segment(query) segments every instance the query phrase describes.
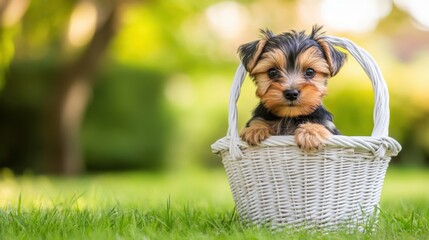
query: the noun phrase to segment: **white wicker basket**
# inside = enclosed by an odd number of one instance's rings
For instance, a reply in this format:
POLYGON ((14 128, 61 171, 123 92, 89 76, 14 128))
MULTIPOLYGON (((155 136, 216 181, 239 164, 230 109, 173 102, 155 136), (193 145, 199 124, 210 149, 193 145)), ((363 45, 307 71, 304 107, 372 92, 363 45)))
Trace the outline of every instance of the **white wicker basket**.
POLYGON ((256 147, 250 147, 239 138, 237 127, 237 108, 236 104, 246 72, 243 65, 239 66, 234 79, 229 104, 229 127, 227 135, 212 145, 212 151, 222 157, 232 193, 238 213, 242 220, 259 225, 268 225, 275 228, 280 227, 308 227, 327 228, 331 229, 343 224, 352 225, 362 224, 378 213, 378 204, 386 170, 391 157, 397 155, 401 148, 398 142, 388 136, 389 114, 389 98, 386 84, 374 59, 364 50, 347 39, 329 36, 327 40, 334 45, 345 49, 356 58, 367 74, 372 83, 375 98, 374 119, 374 128, 371 136, 349 136, 335 135, 328 140, 324 148, 314 153, 305 153, 297 147, 292 136, 272 136, 256 147))

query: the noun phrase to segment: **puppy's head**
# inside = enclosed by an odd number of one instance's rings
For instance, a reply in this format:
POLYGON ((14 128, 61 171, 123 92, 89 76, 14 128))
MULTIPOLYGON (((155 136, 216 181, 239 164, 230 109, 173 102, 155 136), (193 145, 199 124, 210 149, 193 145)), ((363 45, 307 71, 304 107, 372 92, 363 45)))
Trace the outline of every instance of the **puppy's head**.
POLYGON ((327 83, 327 79, 337 74, 339 70, 342 66, 346 58, 345 54, 337 50, 329 43, 324 38, 321 32, 321 27, 314 26, 312 30, 311 35, 307 35, 303 32, 297 32, 293 31, 276 35, 268 30, 262 31, 262 37, 260 40, 251 42, 240 46, 238 51, 244 66, 254 80, 257 86, 256 95, 260 98, 263 105, 273 113, 281 117, 293 117, 310 114, 321 104, 322 98, 326 95, 327 83))

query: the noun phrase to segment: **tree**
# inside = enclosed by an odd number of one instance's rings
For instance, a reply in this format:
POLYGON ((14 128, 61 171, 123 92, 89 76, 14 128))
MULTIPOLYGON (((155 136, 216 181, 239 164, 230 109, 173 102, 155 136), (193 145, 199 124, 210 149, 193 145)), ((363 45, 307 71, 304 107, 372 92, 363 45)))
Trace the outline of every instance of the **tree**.
POLYGON ((60 70, 58 76, 55 81, 54 92, 50 101, 48 113, 48 122, 50 126, 48 134, 48 160, 53 172, 65 174, 76 174, 81 173, 84 169, 84 164, 80 147, 80 133, 81 125, 87 104, 89 100, 93 81, 93 76, 100 60, 112 39, 116 33, 119 15, 119 1, 111 0, 113 1, 96 4, 99 15, 104 16, 104 20, 100 22, 96 28, 92 38, 83 51, 76 59, 65 66, 60 70))

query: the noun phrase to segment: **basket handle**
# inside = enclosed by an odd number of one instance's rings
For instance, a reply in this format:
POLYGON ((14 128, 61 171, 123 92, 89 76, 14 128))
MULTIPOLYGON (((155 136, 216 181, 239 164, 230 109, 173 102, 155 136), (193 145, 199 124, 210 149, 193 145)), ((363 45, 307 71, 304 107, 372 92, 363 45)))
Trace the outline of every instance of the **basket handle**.
MULTIPOLYGON (((325 36, 324 38, 333 45, 345 49, 354 57, 364 70, 371 81, 374 94, 374 102, 373 119, 374 127, 371 136, 374 137, 387 137, 390 117, 389 104, 389 95, 387 87, 381 72, 377 64, 371 55, 365 50, 355 44, 351 41, 345 38, 330 36, 325 36)), ((231 89, 228 110, 229 108, 228 118, 229 126, 227 134, 230 138, 230 144, 229 148, 231 156, 238 159, 242 157, 242 153, 239 147, 240 139, 238 132, 237 117, 237 103, 240 93, 241 87, 247 73, 242 63, 240 63, 235 74, 235 75, 231 89)))

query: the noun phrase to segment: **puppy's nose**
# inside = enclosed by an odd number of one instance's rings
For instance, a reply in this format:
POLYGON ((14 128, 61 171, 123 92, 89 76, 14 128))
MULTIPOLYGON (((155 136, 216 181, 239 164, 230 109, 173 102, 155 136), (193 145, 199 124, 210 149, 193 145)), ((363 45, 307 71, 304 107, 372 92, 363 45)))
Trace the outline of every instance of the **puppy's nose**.
POLYGON ((298 90, 292 89, 293 90, 288 90, 284 91, 284 97, 288 100, 292 101, 297 99, 300 93, 298 90))

